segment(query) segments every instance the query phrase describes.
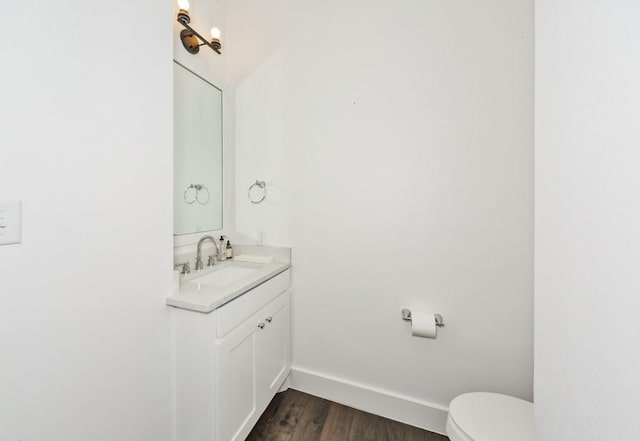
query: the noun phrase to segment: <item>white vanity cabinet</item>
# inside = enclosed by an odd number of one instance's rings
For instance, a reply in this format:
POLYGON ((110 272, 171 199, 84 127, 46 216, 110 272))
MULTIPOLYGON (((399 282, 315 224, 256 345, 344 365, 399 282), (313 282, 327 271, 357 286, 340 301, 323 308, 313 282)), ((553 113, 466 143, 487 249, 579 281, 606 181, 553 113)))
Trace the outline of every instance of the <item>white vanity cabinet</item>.
POLYGON ((172 310, 174 339, 174 400, 174 441, 243 441, 287 378, 290 370, 290 270, 286 270, 207 314, 176 308, 172 310))
POLYGON ((216 440, 235 441, 243 441, 284 381, 289 372, 290 336, 290 301, 288 292, 279 297, 228 334, 216 340, 214 352, 215 356, 215 386, 216 440))

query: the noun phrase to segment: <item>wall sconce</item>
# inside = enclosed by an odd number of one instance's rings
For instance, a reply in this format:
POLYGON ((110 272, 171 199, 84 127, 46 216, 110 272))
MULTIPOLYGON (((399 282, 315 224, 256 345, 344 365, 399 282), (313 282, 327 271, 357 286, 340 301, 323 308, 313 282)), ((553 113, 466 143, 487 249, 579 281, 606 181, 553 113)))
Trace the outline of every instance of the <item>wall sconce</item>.
POLYGON ((220 31, 217 27, 211 27, 211 39, 209 42, 189 25, 190 21, 189 10, 189 0, 178 0, 179 11, 177 17, 177 21, 186 28, 180 32, 180 38, 185 49, 192 54, 198 54, 200 46, 206 45, 219 54, 221 54, 220 31))

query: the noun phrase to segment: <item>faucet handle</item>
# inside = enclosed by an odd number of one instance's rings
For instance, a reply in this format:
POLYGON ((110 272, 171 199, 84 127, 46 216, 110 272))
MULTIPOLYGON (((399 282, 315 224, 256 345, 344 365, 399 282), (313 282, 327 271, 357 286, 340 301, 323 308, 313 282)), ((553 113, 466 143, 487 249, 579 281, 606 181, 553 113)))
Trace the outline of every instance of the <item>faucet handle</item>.
POLYGON ((215 264, 215 257, 214 255, 210 255, 208 258, 208 261, 207 266, 214 266, 215 264))
POLYGON ((184 262, 186 263, 182 263, 174 264, 174 268, 181 268, 181 272, 179 272, 183 275, 190 273, 190 266, 189 262, 184 262))

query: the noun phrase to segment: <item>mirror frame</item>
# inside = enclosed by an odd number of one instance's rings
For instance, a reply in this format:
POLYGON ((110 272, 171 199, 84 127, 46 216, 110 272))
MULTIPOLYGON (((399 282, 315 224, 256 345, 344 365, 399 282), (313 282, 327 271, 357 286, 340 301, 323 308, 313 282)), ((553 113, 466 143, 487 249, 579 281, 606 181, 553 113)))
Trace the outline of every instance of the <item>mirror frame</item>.
MULTIPOLYGON (((226 119, 225 114, 225 102, 226 96, 223 88, 217 86, 212 82, 185 65, 183 62, 173 59, 173 63, 183 68, 203 81, 220 91, 221 95, 221 131, 222 144, 221 153, 222 194, 221 213, 221 219, 222 225, 220 229, 209 230, 179 235, 174 235, 173 221, 172 224, 172 233, 174 249, 179 247, 197 243, 202 236, 209 235, 215 236, 220 233, 223 236, 227 218, 226 207, 228 198, 226 181, 227 177, 225 158, 225 149, 227 144, 226 140, 225 123, 226 119)), ((172 191, 174 186, 174 182, 173 167, 172 168, 172 191)), ((172 217, 174 212, 175 206, 172 209, 172 217)), ((176 149, 174 144, 173 149, 176 149)))

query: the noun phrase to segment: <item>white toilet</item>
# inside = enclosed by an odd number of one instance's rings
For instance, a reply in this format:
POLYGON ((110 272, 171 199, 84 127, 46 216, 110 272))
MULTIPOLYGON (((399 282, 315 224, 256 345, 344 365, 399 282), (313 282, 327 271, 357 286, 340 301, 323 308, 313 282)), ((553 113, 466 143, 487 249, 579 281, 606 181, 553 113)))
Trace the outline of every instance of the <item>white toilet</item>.
POLYGON ((524 400, 501 394, 481 392, 462 394, 454 399, 450 404, 446 427, 447 433, 451 441, 534 441, 533 414, 533 403, 524 400))

